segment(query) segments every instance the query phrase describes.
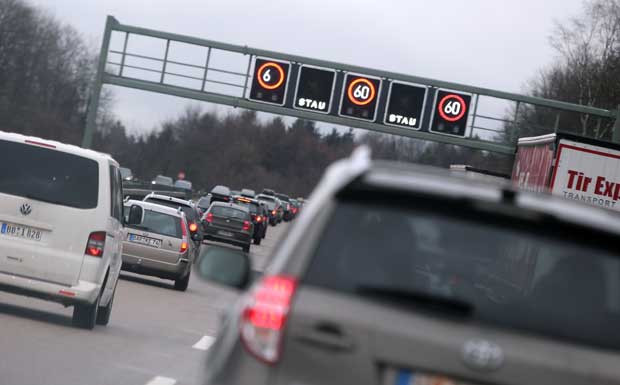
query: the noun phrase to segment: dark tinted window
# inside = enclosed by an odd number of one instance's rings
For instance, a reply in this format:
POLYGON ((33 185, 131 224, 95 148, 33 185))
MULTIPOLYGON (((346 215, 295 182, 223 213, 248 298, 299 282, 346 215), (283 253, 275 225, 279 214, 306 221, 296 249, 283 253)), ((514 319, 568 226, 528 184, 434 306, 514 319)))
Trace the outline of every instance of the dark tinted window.
POLYGON ((206 209, 210 206, 210 200, 208 197, 204 197, 199 200, 197 205, 201 208, 206 209))
POLYGON ((620 334, 616 331, 620 320, 620 256, 582 246, 569 239, 559 240, 503 227, 421 211, 409 211, 347 202, 338 208, 326 230, 305 278, 306 283, 356 295, 415 310, 420 308, 418 303, 403 301, 403 298, 428 297, 468 304, 472 308, 470 317, 481 322, 538 333, 549 336, 620 349, 620 334))
POLYGON ((111 216, 122 222, 123 207, 122 196, 122 184, 119 169, 113 166, 109 166, 110 178, 111 200, 111 216))
POLYGON ((231 207, 221 206, 213 206, 211 210, 212 214, 217 216, 236 219, 245 220, 249 219, 249 215, 247 212, 237 209, 231 207))
POLYGON ((78 156, 46 148, 7 141, 0 141, 0 192, 8 194, 26 197, 37 200, 82 209, 91 209, 97 207, 99 183, 99 169, 96 161, 78 156))
POLYGON ((144 220, 142 224, 138 226, 128 226, 136 229, 176 238, 182 238, 181 219, 178 217, 150 210, 144 210, 144 220))

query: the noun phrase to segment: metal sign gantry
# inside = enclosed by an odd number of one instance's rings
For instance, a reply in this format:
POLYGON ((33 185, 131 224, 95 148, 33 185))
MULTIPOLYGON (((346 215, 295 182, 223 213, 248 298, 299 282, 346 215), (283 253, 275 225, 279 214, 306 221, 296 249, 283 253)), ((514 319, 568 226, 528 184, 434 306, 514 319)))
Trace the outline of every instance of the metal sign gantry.
POLYGON ((126 87, 202 101, 375 131, 506 154, 514 154, 514 147, 497 141, 477 138, 473 131, 486 129, 476 125, 476 119, 490 119, 506 123, 512 121, 478 114, 478 102, 482 95, 515 103, 517 112, 521 104, 544 107, 563 112, 586 114, 599 119, 616 119, 616 112, 602 109, 414 76, 235 45, 121 24, 113 16, 108 16, 105 29, 93 93, 89 105, 83 147, 91 147, 101 91, 104 84, 126 87), (135 53, 128 46, 130 36, 156 40, 164 43, 162 57, 135 53), (211 61, 211 55, 216 51, 240 56, 244 63, 245 72, 215 67, 211 61), (173 44, 182 44, 195 47, 196 55, 204 54, 204 61, 200 64, 178 61, 169 56, 173 44), (123 49, 111 50, 111 39, 114 32, 123 35, 123 49), (211 84, 233 88, 236 92, 226 92, 212 89, 211 84), (190 83, 180 85, 170 79, 182 79, 190 83), (214 78, 213 74, 227 75, 227 79, 214 78), (131 60, 143 63, 138 65, 131 60))

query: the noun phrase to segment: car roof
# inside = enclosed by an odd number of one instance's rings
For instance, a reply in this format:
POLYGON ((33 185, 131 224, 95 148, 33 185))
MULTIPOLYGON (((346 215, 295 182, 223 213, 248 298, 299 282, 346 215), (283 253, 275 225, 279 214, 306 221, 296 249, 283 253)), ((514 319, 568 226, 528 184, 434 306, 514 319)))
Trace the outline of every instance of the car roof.
POLYGON ((138 205, 145 209, 177 217, 183 217, 184 213, 173 208, 167 206, 163 206, 155 203, 141 201, 135 200, 129 200, 124 202, 124 205, 127 206, 138 205))
POLYGON ((152 193, 148 195, 143 199, 153 199, 170 202, 184 206, 193 208, 194 206, 190 201, 165 195, 164 195, 152 193))
POLYGON ((216 185, 211 191, 211 193, 215 193, 225 195, 230 195, 230 191, 231 191, 229 187, 222 185, 216 185))
POLYGON ((22 135, 22 134, 0 131, 0 140, 10 141, 38 147, 42 147, 72 154, 100 162, 106 161, 107 162, 111 162, 117 166, 120 164, 115 160, 113 159, 111 155, 80 147, 73 145, 51 140, 43 139, 38 137, 22 135))
POLYGON ((232 203, 222 202, 217 201, 212 204, 212 207, 218 206, 219 207, 229 207, 247 212, 249 213, 249 209, 247 207, 232 203))

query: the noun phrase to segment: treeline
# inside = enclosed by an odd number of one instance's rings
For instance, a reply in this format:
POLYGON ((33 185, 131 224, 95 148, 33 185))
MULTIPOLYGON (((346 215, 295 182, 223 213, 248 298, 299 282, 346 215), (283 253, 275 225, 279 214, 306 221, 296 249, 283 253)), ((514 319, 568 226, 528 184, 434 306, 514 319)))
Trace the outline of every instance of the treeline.
POLYGON ((162 130, 142 137, 127 136, 121 123, 113 124, 106 132, 98 131, 94 138, 94 147, 101 151, 113 154, 121 164, 132 169, 134 175, 148 181, 158 174, 176 177, 181 170, 197 189, 208 189, 218 184, 224 184, 234 189, 247 188, 261 189, 266 187, 289 193, 294 196, 306 196, 312 189, 329 163, 349 155, 355 145, 353 131, 341 133, 335 130, 328 134, 321 134, 313 122, 298 120, 288 127, 279 117, 261 124, 254 112, 246 111, 223 118, 194 109, 188 109, 182 116, 163 125, 162 130))
POLYGON ((29 134, 76 144, 81 142, 86 108, 95 69, 95 56, 75 29, 60 23, 52 17, 21 0, 0 0, 0 130, 29 134))
MULTIPOLYGON (((620 103, 620 0, 591 0, 584 2, 582 13, 562 23, 557 23, 550 38, 550 42, 556 54, 555 61, 531 81, 528 88, 531 95, 594 107, 616 110, 620 103)), ((519 136, 529 136, 547 133, 556 126, 560 130, 606 140, 611 139, 614 119, 599 119, 589 115, 574 113, 562 113, 546 108, 522 105, 519 111, 512 111, 508 118, 516 117, 516 124, 509 124, 502 139, 513 144, 519 136)))

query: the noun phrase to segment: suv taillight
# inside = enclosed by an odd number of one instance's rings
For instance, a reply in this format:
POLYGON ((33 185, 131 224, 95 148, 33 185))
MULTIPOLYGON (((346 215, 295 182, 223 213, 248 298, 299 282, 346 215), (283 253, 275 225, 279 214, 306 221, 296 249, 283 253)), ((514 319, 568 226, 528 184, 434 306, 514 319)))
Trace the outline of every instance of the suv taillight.
POLYGON ((297 283, 295 278, 283 276, 266 276, 249 294, 243 310, 240 327, 241 340, 248 351, 257 358, 267 363, 274 364, 279 360, 284 331, 292 299, 296 289, 297 283))
POLYGON ((213 214, 210 212, 206 215, 205 220, 206 222, 211 223, 213 222, 213 214))
POLYGON ((180 251, 180 252, 184 253, 188 248, 187 239, 187 229, 185 221, 181 218, 182 240, 183 239, 181 244, 180 251))
POLYGON ((86 248, 85 254, 96 257, 102 257, 103 255, 106 237, 106 232, 92 232, 89 237, 86 248))
POLYGON ((244 221, 242 229, 244 231, 249 231, 250 229, 250 221, 246 221, 248 220, 244 221))

